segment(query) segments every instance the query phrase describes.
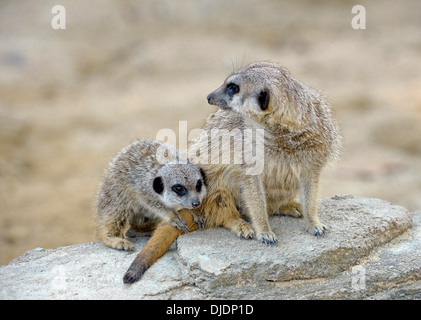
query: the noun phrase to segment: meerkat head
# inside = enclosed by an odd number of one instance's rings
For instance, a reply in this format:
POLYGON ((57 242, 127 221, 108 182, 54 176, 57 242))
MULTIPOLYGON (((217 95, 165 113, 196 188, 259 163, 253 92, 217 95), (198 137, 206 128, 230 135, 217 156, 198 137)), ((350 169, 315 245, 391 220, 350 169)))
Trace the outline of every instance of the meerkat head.
POLYGON ((224 110, 235 112, 263 124, 267 124, 267 122, 277 122, 296 129, 302 126, 305 119, 303 115, 304 109, 300 104, 306 97, 302 96, 305 92, 307 88, 297 80, 293 78, 285 68, 277 64, 268 62, 257 62, 249 65, 233 73, 224 81, 223 85, 207 96, 208 103, 219 107, 224 110))
POLYGON ((199 207, 207 192, 205 181, 204 172, 198 167, 190 163, 184 164, 172 163, 168 163, 160 168, 156 176, 153 181, 153 189, 166 207, 171 208, 177 211, 183 209, 193 209, 199 207))

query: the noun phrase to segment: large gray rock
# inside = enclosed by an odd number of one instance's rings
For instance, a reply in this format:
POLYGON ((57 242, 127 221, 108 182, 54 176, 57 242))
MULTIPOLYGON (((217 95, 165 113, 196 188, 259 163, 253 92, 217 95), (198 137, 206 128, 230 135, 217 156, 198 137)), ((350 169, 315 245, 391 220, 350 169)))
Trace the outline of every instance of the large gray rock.
POLYGON ((182 235, 168 252, 147 271, 138 283, 131 285, 123 285, 122 277, 137 253, 147 242, 148 237, 140 237, 135 241, 136 253, 129 253, 111 249, 97 242, 76 245, 49 250, 39 248, 29 251, 6 266, 0 267, 0 298, 7 299, 203 299, 217 298, 238 299, 391 299, 404 299, 421 298, 421 212, 409 213, 405 208, 377 199, 358 198, 351 196, 337 196, 319 200, 319 213, 322 221, 330 227, 326 237, 318 238, 306 233, 303 220, 289 217, 270 217, 270 223, 280 242, 277 247, 267 247, 256 240, 241 240, 225 229, 219 228, 182 235))

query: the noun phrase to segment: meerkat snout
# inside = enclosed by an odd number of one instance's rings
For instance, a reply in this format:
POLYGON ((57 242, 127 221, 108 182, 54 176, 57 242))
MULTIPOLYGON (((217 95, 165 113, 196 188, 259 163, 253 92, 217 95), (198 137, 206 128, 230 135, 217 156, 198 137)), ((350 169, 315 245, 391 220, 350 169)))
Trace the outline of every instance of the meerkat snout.
POLYGON ((212 94, 211 92, 210 94, 208 94, 207 98, 208 104, 212 104, 212 97, 213 99, 212 94))
POLYGON ((235 90, 231 89, 230 93, 227 93, 229 89, 223 88, 223 85, 219 88, 207 96, 207 100, 210 105, 214 105, 222 109, 227 110, 231 110, 231 107, 229 107, 229 100, 230 96, 234 95, 235 90))
POLYGON ((215 92, 211 92, 213 93, 210 93, 207 97, 208 104, 213 105, 219 106, 218 105, 218 103, 215 98, 216 98, 216 96, 215 92))
POLYGON ((200 202, 199 199, 194 199, 192 203, 193 208, 198 208, 200 206, 200 202))

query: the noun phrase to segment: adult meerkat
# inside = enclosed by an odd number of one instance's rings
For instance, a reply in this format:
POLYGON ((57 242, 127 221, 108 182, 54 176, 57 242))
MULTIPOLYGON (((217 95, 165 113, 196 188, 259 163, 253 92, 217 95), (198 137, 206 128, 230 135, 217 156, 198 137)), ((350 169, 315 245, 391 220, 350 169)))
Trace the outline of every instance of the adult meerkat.
MULTIPOLYGON (((188 231, 188 227, 179 212, 182 209, 190 209, 197 208, 206 194, 206 187, 201 169, 190 163, 180 163, 178 151, 171 145, 148 139, 143 139, 134 142, 122 150, 110 163, 107 169, 98 193, 96 211, 96 225, 98 237, 107 246, 118 249, 133 250, 135 246, 127 239, 129 231, 139 232, 144 231, 151 231, 157 227, 158 223, 168 223, 184 231, 188 231)), ((200 217, 195 216, 195 221, 200 223, 200 217)))
MULTIPOLYGON (((330 159, 334 158, 339 154, 340 138, 337 125, 325 100, 316 90, 310 88, 291 76, 287 69, 277 64, 268 62, 256 62, 231 74, 220 87, 207 96, 208 103, 220 108, 207 119, 203 132, 192 145, 193 151, 202 149, 208 142, 207 132, 211 130, 256 129, 264 129, 264 165, 262 172, 256 175, 246 174, 247 164, 206 164, 201 166, 207 177, 208 196, 204 200, 200 209, 203 216, 211 220, 225 215, 227 211, 239 206, 250 219, 258 239, 268 244, 277 243, 277 239, 268 222, 268 214, 285 214, 297 217, 303 215, 309 231, 314 235, 323 236, 327 228, 319 220, 317 210, 317 194, 320 173, 330 159), (300 204, 294 200, 300 190, 300 204)), ((252 154, 244 154, 245 161, 252 154)))

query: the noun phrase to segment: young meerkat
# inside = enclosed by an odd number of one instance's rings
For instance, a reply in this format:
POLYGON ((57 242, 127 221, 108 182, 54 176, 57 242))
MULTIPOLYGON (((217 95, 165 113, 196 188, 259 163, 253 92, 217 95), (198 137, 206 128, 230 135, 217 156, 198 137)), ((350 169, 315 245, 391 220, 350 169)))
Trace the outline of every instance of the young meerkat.
MULTIPOLYGON (((204 133, 198 137, 191 147, 193 151, 198 150, 209 144, 207 132, 211 130, 256 129, 264 129, 264 166, 260 174, 246 174, 247 162, 242 164, 205 164, 201 166, 207 177, 208 194, 199 210, 206 219, 211 221, 225 215, 228 208, 233 211, 235 207, 241 207, 242 211, 249 217, 258 239, 268 244, 279 242, 268 223, 268 214, 284 214, 298 217, 303 215, 309 232, 318 236, 323 236, 328 228, 319 221, 317 209, 317 194, 320 173, 327 163, 338 155, 341 141, 337 125, 325 100, 316 90, 310 88, 291 76, 287 69, 277 64, 269 62, 256 62, 229 75, 221 86, 207 96, 208 103, 220 108, 207 119, 204 133), (300 191, 300 203, 294 200, 300 191)), ((244 161, 252 155, 244 153, 244 161)))
MULTIPOLYGON (((191 209, 199 207, 206 194, 203 173, 200 168, 190 163, 179 163, 179 155, 176 149, 172 145, 148 139, 143 139, 134 142, 121 150, 118 154, 110 163, 106 171, 98 193, 96 209, 96 225, 98 238, 107 246, 118 249, 133 250, 134 246, 127 238, 129 232, 146 232, 154 230, 160 222, 168 223, 184 231, 188 231, 188 227, 179 213, 181 209, 191 209)), ((201 225, 200 217, 195 216, 195 221, 201 225)))

